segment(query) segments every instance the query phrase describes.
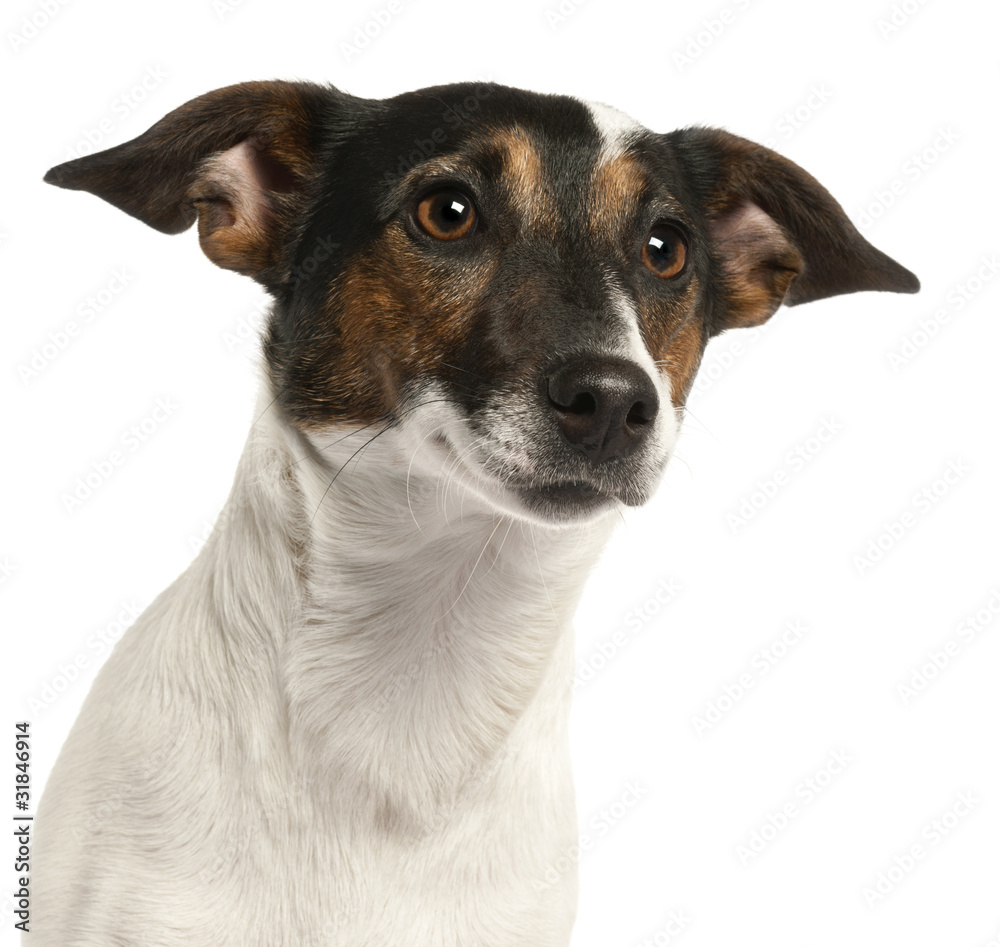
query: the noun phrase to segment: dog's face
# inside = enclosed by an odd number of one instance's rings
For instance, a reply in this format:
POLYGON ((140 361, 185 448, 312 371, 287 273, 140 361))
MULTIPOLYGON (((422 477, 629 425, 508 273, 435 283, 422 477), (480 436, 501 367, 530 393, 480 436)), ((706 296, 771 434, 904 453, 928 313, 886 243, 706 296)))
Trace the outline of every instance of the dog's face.
POLYGON ((47 181, 93 192, 164 232, 178 232, 198 220, 202 248, 215 263, 258 278, 277 299, 265 344, 276 399, 290 422, 315 441, 347 424, 396 436, 401 462, 455 478, 490 505, 539 522, 579 521, 621 503, 632 505, 648 500, 672 449, 682 408, 708 338, 727 328, 760 324, 780 306, 865 289, 915 292, 916 278, 862 239, 830 195, 800 168, 765 148, 714 129, 655 134, 609 108, 492 85, 442 86, 376 102, 311 84, 271 82, 231 86, 189 102, 131 143, 54 168, 47 181))

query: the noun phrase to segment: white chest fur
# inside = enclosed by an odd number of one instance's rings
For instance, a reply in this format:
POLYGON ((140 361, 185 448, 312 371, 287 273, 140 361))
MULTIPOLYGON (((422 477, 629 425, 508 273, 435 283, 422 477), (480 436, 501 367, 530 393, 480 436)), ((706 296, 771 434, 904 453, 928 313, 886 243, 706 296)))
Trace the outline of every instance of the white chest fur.
POLYGON ((575 844, 576 824, 566 733, 573 655, 569 625, 581 586, 610 526, 607 519, 572 529, 542 529, 504 516, 399 462, 387 432, 334 475, 367 434, 354 433, 320 451, 268 416, 254 427, 219 527, 197 561, 159 598, 122 641, 101 673, 45 792, 37 851, 37 944, 63 944, 70 925, 93 931, 92 943, 252 945, 567 944, 575 906, 575 879, 570 871, 554 885, 546 871, 575 844))

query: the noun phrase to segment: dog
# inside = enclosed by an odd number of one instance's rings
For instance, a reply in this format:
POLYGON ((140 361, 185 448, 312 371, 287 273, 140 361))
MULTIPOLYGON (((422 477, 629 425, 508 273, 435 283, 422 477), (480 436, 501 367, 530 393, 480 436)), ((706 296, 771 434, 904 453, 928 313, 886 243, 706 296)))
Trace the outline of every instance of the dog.
POLYGON ((59 187, 88 191, 167 235, 197 225, 201 248, 213 263, 257 279, 274 299, 264 340, 264 390, 226 507, 199 557, 131 627, 103 666, 45 787, 38 811, 33 880, 32 946, 386 947, 552 947, 569 943, 577 903, 575 866, 554 873, 578 838, 566 732, 574 664, 571 622, 582 584, 621 512, 649 499, 674 448, 688 393, 708 340, 724 330, 760 325, 780 307, 863 290, 916 292, 916 276, 865 241, 824 187, 789 159, 723 130, 698 126, 657 134, 610 107, 488 84, 455 84, 372 101, 309 82, 264 81, 229 86, 191 100, 128 143, 59 165, 44 178, 59 187))

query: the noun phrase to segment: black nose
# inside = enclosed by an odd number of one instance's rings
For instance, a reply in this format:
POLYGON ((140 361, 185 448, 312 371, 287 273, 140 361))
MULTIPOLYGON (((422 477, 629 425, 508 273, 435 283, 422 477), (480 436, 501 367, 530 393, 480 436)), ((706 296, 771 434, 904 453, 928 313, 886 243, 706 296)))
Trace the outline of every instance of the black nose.
POLYGON ((599 358, 584 358, 571 361, 550 372, 546 379, 548 397, 560 429, 568 442, 583 453, 595 464, 613 457, 627 456, 639 443, 655 418, 659 407, 659 398, 652 380, 637 364, 621 359, 599 358))

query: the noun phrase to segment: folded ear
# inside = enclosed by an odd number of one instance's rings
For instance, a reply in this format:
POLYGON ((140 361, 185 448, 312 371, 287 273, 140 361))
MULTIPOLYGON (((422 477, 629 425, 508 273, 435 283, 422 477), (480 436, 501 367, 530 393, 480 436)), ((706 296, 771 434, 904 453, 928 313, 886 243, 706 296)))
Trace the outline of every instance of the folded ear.
POLYGON ((867 290, 915 293, 920 287, 916 276, 867 242, 827 190, 799 166, 769 149, 719 129, 687 128, 666 136, 707 219, 713 253, 722 267, 724 311, 717 316, 714 331, 762 324, 782 304, 795 305, 835 295, 867 290))
POLYGON ((340 93, 314 84, 273 81, 246 83, 223 88, 199 97, 174 110, 138 138, 108 150, 64 163, 48 171, 44 181, 61 187, 89 191, 162 232, 172 234, 186 230, 197 218, 201 247, 215 264, 253 277, 271 288, 281 283, 290 265, 288 244, 292 223, 303 209, 306 187, 316 167, 321 114, 340 93))

